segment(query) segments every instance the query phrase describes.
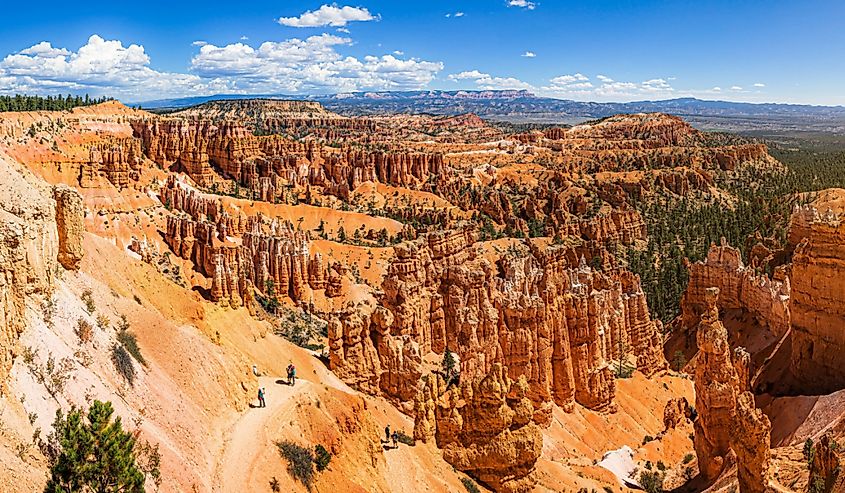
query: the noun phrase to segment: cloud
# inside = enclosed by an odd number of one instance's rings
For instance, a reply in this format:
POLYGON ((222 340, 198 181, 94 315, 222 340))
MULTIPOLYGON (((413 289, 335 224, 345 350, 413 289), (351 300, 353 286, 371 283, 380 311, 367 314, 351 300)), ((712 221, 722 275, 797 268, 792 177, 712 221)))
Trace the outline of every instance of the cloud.
POLYGON ((344 57, 337 52, 336 47, 351 45, 352 39, 323 33, 303 39, 294 38, 279 42, 266 41, 257 48, 238 43, 220 47, 209 45, 202 47, 191 63, 192 71, 204 78, 233 78, 238 88, 247 92, 281 91, 290 92, 313 91, 336 91, 345 92, 361 90, 417 89, 429 84, 443 67, 442 63, 415 59, 399 59, 391 55, 374 56, 369 54, 362 59, 349 56, 344 57))
POLYGON ((233 93, 342 92, 362 90, 400 90, 419 89, 429 84, 443 68, 443 63, 414 58, 400 59, 392 55, 343 56, 338 50, 353 43, 350 38, 323 33, 303 39, 293 38, 280 41, 266 41, 256 47, 242 42, 219 46, 203 42, 191 61, 189 73, 162 72, 150 68, 150 58, 142 46, 134 44, 124 45, 120 40, 106 40, 95 34, 77 52, 55 47, 45 41, 5 57, 0 63, 0 93, 41 93, 50 94, 71 92, 113 96, 129 101, 226 92, 233 93))
POLYGON ((527 0, 508 0, 508 7, 517 7, 524 8, 530 10, 535 10, 537 3, 527 0))
POLYGON ((536 54, 533 52, 531 51, 527 51, 520 56, 528 58, 532 58, 536 57, 536 54))
POLYGON ((279 24, 287 26, 300 28, 305 27, 319 27, 324 26, 341 27, 350 22, 357 21, 365 21, 378 20, 379 16, 373 16, 366 8, 346 6, 340 7, 336 5, 329 5, 325 4, 315 11, 307 11, 297 17, 282 17, 276 20, 279 24))
POLYGON ((67 56, 71 54, 68 50, 61 48, 55 48, 48 42, 44 41, 22 51, 18 52, 23 55, 30 55, 42 57, 56 57, 67 56))
POLYGON ((239 38, 241 41, 245 41, 249 39, 246 35, 244 35, 239 38))
POLYGON ((448 17, 453 17, 457 18, 465 16, 465 13, 461 11, 460 11, 453 13, 449 13, 445 14, 445 17, 450 18, 448 17))
POLYGON ((483 73, 477 70, 472 70, 449 75, 448 78, 453 81, 459 81, 472 80, 480 90, 513 90, 517 89, 534 90, 534 86, 521 80, 511 77, 496 77, 486 73, 483 73))
POLYGON ((106 40, 95 34, 90 36, 86 44, 75 52, 62 48, 55 48, 49 42, 45 41, 5 57, 0 63, 0 92, 32 92, 51 93, 72 91, 99 94, 107 93, 116 97, 138 93, 139 88, 152 94, 168 94, 203 91, 213 86, 212 81, 204 81, 195 75, 161 72, 149 68, 150 59, 141 45, 131 44, 125 47, 120 40, 106 40))
POLYGON ((208 43, 204 41, 200 40, 198 40, 191 43, 192 46, 197 46, 201 47, 207 45, 208 43))
POLYGON ((753 86, 757 88, 763 88, 767 86, 763 83, 761 83, 757 82, 759 83, 754 83, 753 86))
POLYGON ((666 78, 654 78, 639 82, 625 81, 617 81, 610 77, 600 74, 595 77, 596 82, 591 81, 589 77, 581 73, 574 73, 555 77, 549 80, 548 85, 542 87, 539 92, 545 95, 576 98, 584 100, 614 100, 646 98, 675 97, 675 90, 666 78))
POLYGON ((337 27, 336 31, 342 33, 346 34, 350 34, 351 31, 349 29, 342 27, 338 28, 337 27))
POLYGON ((404 52, 400 50, 396 50, 392 53, 395 55, 400 56, 404 55, 404 52))
POLYGON ((588 81, 589 78, 580 73, 575 73, 577 74, 559 76, 552 78, 550 81, 552 85, 556 85, 563 86, 578 82, 588 81))
POLYGON ((469 79, 476 79, 484 77, 489 77, 489 74, 482 73, 476 69, 471 71, 465 71, 455 74, 451 74, 447 77, 453 81, 469 79))
POLYGON ((721 87, 717 86, 712 88, 708 91, 712 92, 717 93, 722 91, 721 87))
POLYGON ((741 91, 744 89, 740 86, 734 85, 733 87, 732 85, 730 89, 733 91, 741 91))

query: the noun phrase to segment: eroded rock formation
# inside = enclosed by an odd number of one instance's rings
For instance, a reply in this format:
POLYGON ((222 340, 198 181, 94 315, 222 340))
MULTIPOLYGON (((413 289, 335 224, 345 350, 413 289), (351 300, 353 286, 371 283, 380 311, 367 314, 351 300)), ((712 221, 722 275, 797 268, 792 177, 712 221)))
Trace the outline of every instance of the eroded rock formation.
POLYGON ((754 396, 748 389, 750 355, 742 347, 732 352, 729 344, 727 331, 719 320, 718 308, 719 288, 712 287, 705 290, 705 309, 697 329, 698 351, 695 374, 696 409, 698 416, 694 423, 694 446, 698 459, 699 471, 706 480, 713 481, 719 477, 728 463, 736 461, 738 469, 738 478, 741 492, 762 492, 767 490, 771 425, 768 418, 755 405, 754 396))
POLYGON ((719 320, 717 304, 720 289, 711 287, 705 291, 705 310, 697 327, 698 359, 696 363, 695 378, 696 409, 698 413, 698 418, 695 423, 695 434, 694 445, 701 474, 707 479, 712 481, 718 477, 729 458, 732 428, 735 420, 736 398, 739 384, 732 360, 727 331, 719 320))
POLYGON ((82 196, 75 189, 62 185, 56 185, 53 190, 53 196, 56 203, 56 222, 59 243, 58 260, 64 268, 71 270, 77 270, 84 254, 82 243, 84 231, 84 206, 82 196))
POLYGON ((47 294, 51 291, 59 250, 59 240, 56 224, 56 204, 49 189, 39 182, 27 171, 0 154, 0 393, 4 393, 7 377, 17 350, 18 337, 25 327, 26 296, 37 294, 47 294))
POLYGON ((842 363, 842 351, 845 346, 845 331, 841 330, 845 322, 845 293, 841 279, 845 269, 845 228, 838 214, 832 212, 822 213, 810 209, 810 213, 803 209, 794 213, 790 238, 797 240, 798 236, 805 235, 796 246, 792 261, 792 300, 791 304, 793 335, 792 372, 798 378, 805 393, 828 393, 845 387, 845 367, 842 363), (810 222, 799 220, 810 216, 810 222))
POLYGON ((530 242, 493 262, 479 254, 474 234, 466 228, 428 235, 418 241, 398 245, 382 287, 384 292, 378 307, 359 306, 339 316, 330 326, 330 367, 349 383, 369 392, 381 392, 402 402, 416 394, 419 355, 441 354, 448 348, 459 356, 462 376, 471 379, 487 374, 495 363, 506 365, 511 378, 527 377, 529 395, 538 416, 549 416, 551 401, 570 411, 576 402, 589 408, 603 411, 614 410, 615 381, 609 362, 620 357, 621 349, 636 357, 637 368, 649 376, 666 367, 657 326, 650 318, 637 276, 613 266, 612 258, 599 246, 566 247, 562 246, 539 247, 530 242), (586 264, 585 257, 593 258, 592 267, 586 264), (409 357, 398 358, 391 355, 400 353, 409 357))
POLYGON ((692 419, 692 410, 689 403, 685 397, 677 397, 669 400, 664 408, 663 422, 664 424, 664 432, 673 429, 677 427, 687 420, 692 419))
POLYGON ((808 491, 819 493, 825 493, 837 491, 842 491, 843 483, 839 456, 837 454, 838 444, 828 434, 824 434, 813 446, 812 457, 809 464, 809 470, 808 491))
POLYGON ((535 483, 533 475, 536 461, 541 456, 543 439, 538 425, 532 419, 533 407, 528 395, 528 386, 525 376, 512 380, 507 369, 495 362, 487 375, 472 381, 465 379, 460 387, 447 388, 439 374, 431 374, 425 377, 416 400, 415 438, 426 442, 434 438, 438 447, 442 449, 444 459, 457 469, 466 472, 497 492, 529 492, 535 483))
POLYGON ((737 475, 740 493, 761 493, 769 491, 768 484, 770 457, 771 424, 768 418, 761 410, 756 407, 754 396, 750 391, 744 391, 737 396, 735 427, 731 432, 732 439, 731 445, 737 459, 737 475))
POLYGON ((99 177, 103 174, 115 187, 122 188, 128 186, 131 180, 138 180, 142 168, 143 158, 140 140, 133 138, 119 138, 111 137, 95 144, 90 147, 88 161, 82 164, 80 168, 79 185, 84 188, 95 187, 100 184, 99 177))
POLYGON ((707 308, 706 290, 711 287, 719 287, 718 307, 720 311, 735 310, 743 310, 776 337, 782 337, 790 327, 790 301, 791 287, 790 280, 780 272, 773 279, 744 264, 739 250, 723 244, 718 246, 712 244, 706 258, 689 266, 689 283, 681 301, 682 317, 682 327, 693 328, 707 308))
POLYGON ((325 290, 327 296, 336 296, 339 290, 338 267, 328 265, 319 253, 309 254, 310 237, 307 232, 295 230, 291 223, 259 216, 247 216, 225 212, 219 200, 208 198, 188 188, 172 178, 162 192, 162 198, 167 206, 184 214, 168 216, 165 241, 174 253, 184 259, 192 261, 198 271, 211 279, 210 297, 215 301, 222 301, 234 307, 242 306, 255 289, 267 296, 283 296, 295 301, 305 301, 307 290, 325 290))

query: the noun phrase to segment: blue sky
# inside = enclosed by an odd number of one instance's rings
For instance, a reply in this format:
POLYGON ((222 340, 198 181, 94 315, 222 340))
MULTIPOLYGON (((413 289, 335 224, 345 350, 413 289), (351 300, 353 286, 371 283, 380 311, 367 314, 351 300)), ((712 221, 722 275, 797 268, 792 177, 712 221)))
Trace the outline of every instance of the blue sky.
POLYGON ((708 99, 845 105, 845 1, 717 0, 704 1, 614 0, 563 1, 495 0, 468 2, 425 1, 419 2, 365 0, 361 2, 328 4, 320 1, 226 2, 184 0, 131 2, 89 0, 71 5, 43 0, 36 9, 20 9, 0 20, 0 93, 85 93, 114 96, 129 102, 183 96, 222 93, 290 93, 317 94, 365 90, 446 89, 527 89, 541 95, 580 100, 624 101, 692 96, 708 99))

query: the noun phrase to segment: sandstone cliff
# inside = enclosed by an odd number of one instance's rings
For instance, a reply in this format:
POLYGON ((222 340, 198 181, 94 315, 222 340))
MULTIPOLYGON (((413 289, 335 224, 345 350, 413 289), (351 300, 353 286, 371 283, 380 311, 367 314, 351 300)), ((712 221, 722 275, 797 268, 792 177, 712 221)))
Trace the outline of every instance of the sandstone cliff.
POLYGON ((821 214, 810 209, 810 214, 805 210, 794 213, 790 237, 793 242, 800 236, 804 236, 796 246, 792 261, 792 300, 791 304, 793 335, 792 372, 800 380, 804 393, 828 393, 845 387, 845 369, 841 362, 841 353, 845 345, 845 333, 841 329, 845 320, 845 292, 839 279, 845 269, 845 228, 838 214, 831 212, 821 214), (801 221, 809 215, 812 222, 801 221))
MULTIPOLYGON (((51 291, 60 248, 59 235, 56 224, 56 202, 52 199, 49 188, 36 180, 29 172, 0 153, 0 393, 4 392, 8 373, 17 350, 17 339, 26 326, 25 311, 28 297, 37 294, 45 295, 51 291)), ((65 259, 73 264, 73 255, 65 259)), ((68 196, 73 194, 67 190, 68 196)))
POLYGON ((471 381, 466 378, 459 387, 447 388, 439 373, 426 376, 416 399, 415 438, 424 441, 434 438, 438 447, 442 449, 444 459, 457 469, 466 472, 497 492, 529 492, 536 481, 533 475, 535 464, 541 454, 543 439, 537 424, 532 421, 533 407, 527 395, 528 385, 524 376, 515 381, 509 378, 507 369, 496 362, 485 377, 471 381))
POLYGON ((778 338, 784 335, 790 327, 790 302, 791 286, 789 278, 779 275, 772 279, 743 263, 740 251, 723 243, 721 246, 711 245, 708 255, 703 261, 694 263, 689 266, 689 283, 681 301, 682 319, 682 327, 688 329, 695 326, 707 307, 706 290, 711 287, 719 287, 718 307, 720 311, 741 310, 748 313, 758 324, 778 338))

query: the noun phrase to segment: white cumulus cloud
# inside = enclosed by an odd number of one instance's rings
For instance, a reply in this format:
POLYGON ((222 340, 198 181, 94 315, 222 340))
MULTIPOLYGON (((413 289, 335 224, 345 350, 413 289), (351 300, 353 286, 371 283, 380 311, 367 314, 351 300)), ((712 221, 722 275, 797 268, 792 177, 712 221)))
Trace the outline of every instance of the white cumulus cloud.
POLYGON ((472 80, 480 90, 535 90, 534 86, 529 83, 513 77, 499 77, 495 76, 475 70, 471 70, 448 75, 448 78, 453 81, 459 81, 472 80))
POLYGON ((396 54, 368 55, 361 57, 347 56, 337 51, 352 44, 351 38, 324 33, 302 39, 294 38, 277 41, 266 41, 256 46, 241 42, 218 46, 204 42, 194 43, 199 49, 191 60, 189 73, 162 72, 151 68, 151 59, 142 46, 137 44, 126 45, 118 40, 107 40, 93 34, 86 44, 75 51, 57 47, 45 41, 7 56, 0 61, 0 93, 37 93, 50 94, 71 92, 113 96, 126 101, 136 101, 201 94, 230 93, 244 93, 345 92, 363 90, 402 90, 419 89, 429 84, 443 68, 443 63, 412 58, 397 58, 396 54))
POLYGON ((279 42, 266 41, 256 48, 239 43, 219 47, 212 45, 203 46, 191 62, 191 71, 205 78, 233 78, 238 88, 248 92, 281 91, 289 92, 312 91, 339 91, 409 89, 416 89, 427 85, 443 67, 442 63, 415 59, 399 59, 392 55, 366 56, 362 59, 341 55, 335 48, 352 44, 352 39, 323 33, 303 39, 294 38, 279 42))
POLYGON ((536 8, 537 3, 527 0, 508 0, 508 7, 518 7, 527 9, 532 10, 536 8))
POLYGON ((757 88, 762 88, 767 86, 763 83, 757 82, 759 83, 754 83, 753 86, 757 88))
POLYGON ((53 47, 50 42, 45 41, 5 57, 0 63, 0 92, 35 92, 52 93, 64 91, 87 92, 99 94, 106 92, 115 97, 137 93, 139 89, 151 93, 169 94, 205 90, 211 81, 204 81, 195 75, 161 72, 149 68, 150 59, 141 45, 131 44, 125 47, 120 40, 107 40, 95 34, 90 36, 86 44, 75 52, 62 48, 53 47))
POLYGON ((528 58, 532 58, 536 57, 536 54, 534 52, 530 51, 526 51, 520 56, 528 58))
POLYGON ((368 9, 360 7, 330 5, 324 4, 319 9, 312 11, 308 11, 297 17, 280 17, 277 21, 279 24, 291 27, 319 27, 324 26, 341 27, 350 22, 357 21, 369 21, 379 19, 371 14, 368 9))

